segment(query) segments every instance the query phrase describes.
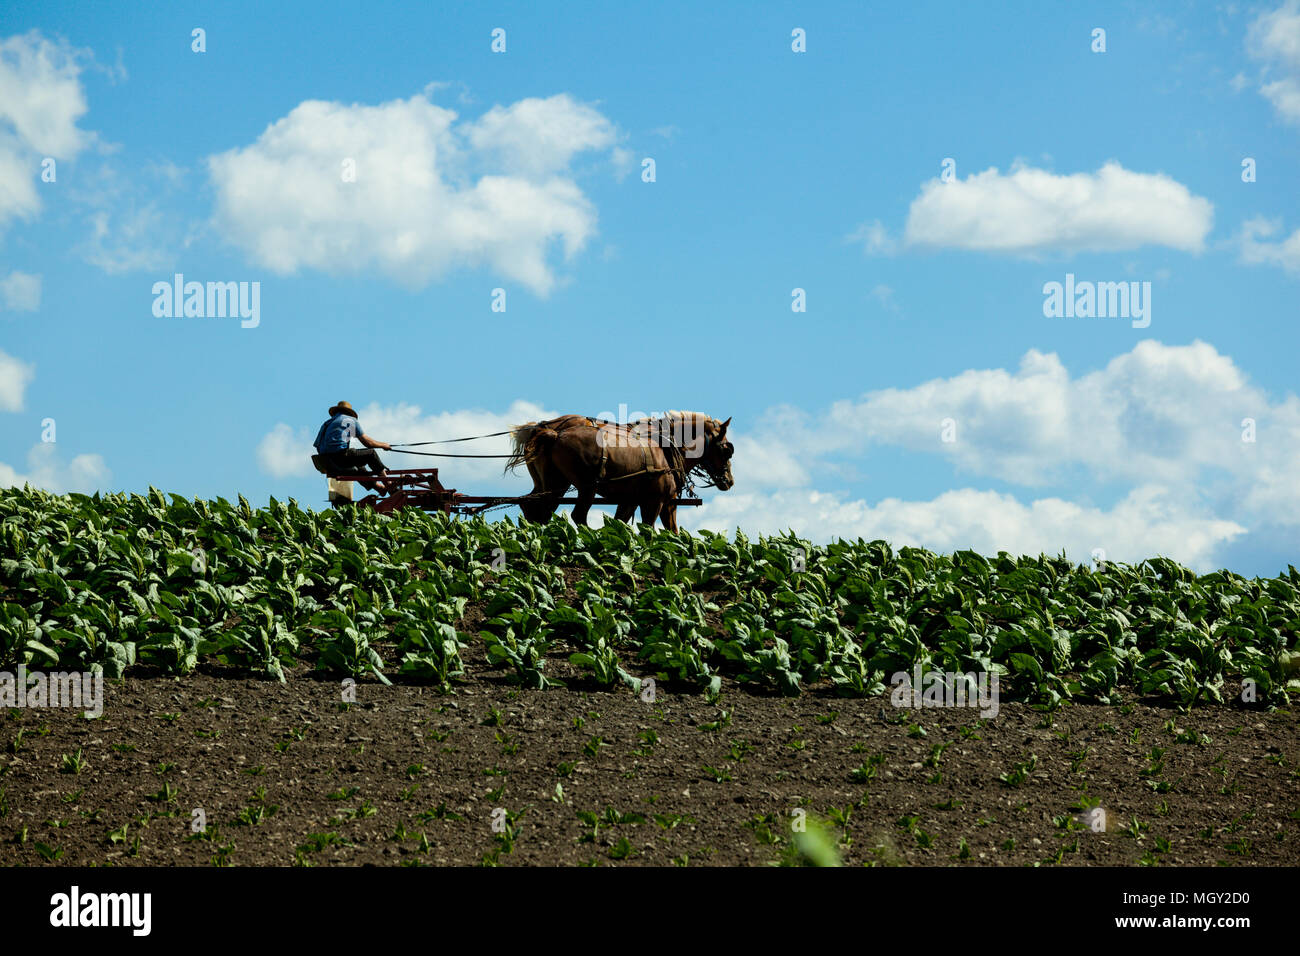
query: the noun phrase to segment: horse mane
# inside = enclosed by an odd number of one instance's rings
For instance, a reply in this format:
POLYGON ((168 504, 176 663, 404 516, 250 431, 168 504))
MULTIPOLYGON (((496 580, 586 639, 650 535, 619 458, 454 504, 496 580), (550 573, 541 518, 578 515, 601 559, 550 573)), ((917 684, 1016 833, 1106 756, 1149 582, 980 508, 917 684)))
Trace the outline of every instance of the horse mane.
POLYGON ((697 421, 702 420, 706 423, 717 421, 710 416, 704 413, 694 411, 682 410, 668 410, 662 414, 665 419, 682 421, 689 420, 693 420, 697 421))

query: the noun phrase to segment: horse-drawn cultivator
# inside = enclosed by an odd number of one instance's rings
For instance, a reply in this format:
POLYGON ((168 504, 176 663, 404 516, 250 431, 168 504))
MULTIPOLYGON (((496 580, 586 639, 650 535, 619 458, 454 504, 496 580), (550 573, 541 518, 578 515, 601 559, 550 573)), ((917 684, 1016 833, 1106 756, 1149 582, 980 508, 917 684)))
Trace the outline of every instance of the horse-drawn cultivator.
POLYGON ((353 483, 384 492, 366 496, 355 503, 386 514, 404 506, 456 514, 479 514, 498 507, 517 506, 528 521, 546 521, 559 505, 573 505, 573 521, 584 525, 592 505, 616 506, 616 518, 630 521, 638 509, 647 524, 660 519, 666 529, 677 531, 676 510, 678 506, 699 506, 703 502, 693 494, 696 477, 707 486, 726 490, 733 486, 730 461, 734 449, 726 434, 730 419, 721 422, 701 413, 676 411, 623 424, 573 414, 522 425, 489 435, 383 447, 405 454, 505 459, 507 471, 526 465, 534 484, 530 494, 515 496, 470 496, 442 486, 436 468, 382 470, 373 461, 368 473, 331 473, 326 459, 319 455, 312 457, 317 470, 328 476, 331 505, 351 505, 353 483), (463 442, 509 435, 512 449, 508 454, 462 454, 408 450, 417 446, 463 442), (577 496, 565 497, 571 488, 577 496))
MULTIPOLYGON (((354 502, 352 492, 354 481, 375 479, 372 474, 342 475, 329 478, 329 501, 335 508, 356 505, 368 507, 380 513, 389 513, 401 507, 416 507, 426 511, 473 515, 495 508, 519 505, 531 499, 533 495, 513 496, 470 496, 445 487, 440 483, 438 468, 389 470, 384 478, 389 490, 386 496, 371 494, 354 502)), ((700 506, 703 500, 696 497, 679 497, 673 502, 680 506, 700 506)), ((575 497, 561 497, 557 503, 573 505, 580 501, 575 497)), ((593 504, 616 506, 617 502, 597 497, 593 504)))

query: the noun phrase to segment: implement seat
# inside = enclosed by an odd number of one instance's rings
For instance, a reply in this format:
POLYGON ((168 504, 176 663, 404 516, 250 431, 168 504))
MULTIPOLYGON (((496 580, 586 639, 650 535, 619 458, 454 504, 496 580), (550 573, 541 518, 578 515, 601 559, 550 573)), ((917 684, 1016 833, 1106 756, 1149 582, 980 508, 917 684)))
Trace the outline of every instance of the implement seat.
POLYGON ((353 500, 353 481, 341 481, 330 475, 328 470, 325 466, 323 456, 315 453, 312 457, 312 464, 319 473, 327 476, 327 488, 330 505, 351 504, 353 500))

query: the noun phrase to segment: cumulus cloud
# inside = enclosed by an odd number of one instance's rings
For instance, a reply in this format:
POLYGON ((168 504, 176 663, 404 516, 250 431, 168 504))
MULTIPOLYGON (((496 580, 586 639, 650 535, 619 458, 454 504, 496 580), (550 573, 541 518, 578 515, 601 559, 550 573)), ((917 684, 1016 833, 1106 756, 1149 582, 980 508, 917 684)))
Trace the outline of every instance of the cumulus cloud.
POLYGON ((790 527, 814 539, 860 535, 937 548, 1066 553, 1082 561, 1098 546, 1118 561, 1165 554, 1203 569, 1220 549, 1249 531, 1300 526, 1300 493, 1293 478, 1300 470, 1300 399, 1291 394, 1277 401, 1249 381, 1232 360, 1204 341, 1175 347, 1148 339, 1094 371, 1072 376, 1057 355, 1030 349, 1016 369, 974 369, 907 388, 877 390, 818 412, 784 406, 764 412, 762 450, 740 429, 735 437, 738 490, 713 496, 703 508, 682 516, 684 526, 776 532, 790 527), (992 478, 1020 487, 1070 489, 1065 496, 1039 493, 1031 500, 966 486, 920 502, 892 498, 872 503, 814 487, 813 475, 825 483, 846 460, 861 460, 883 445, 948 458, 957 473, 992 478), (1122 494, 1117 502, 1102 508, 1073 489, 1122 494), (793 468, 774 467, 769 460, 795 463, 793 468))
MULTIPOLYGON (((392 444, 438 440, 483 435, 504 431, 517 424, 551 417, 555 414, 531 402, 516 399, 502 413, 479 409, 464 409, 425 414, 419 406, 403 403, 393 406, 373 404, 358 409, 358 420, 367 435, 392 444)), ((298 428, 279 422, 262 438, 257 450, 258 463, 264 472, 278 478, 307 476, 315 473, 310 460, 315 451, 312 444, 319 427, 320 422, 298 428)), ((383 451, 381 457, 389 468, 439 467, 451 469, 454 479, 466 493, 475 493, 475 489, 515 488, 528 481, 526 472, 521 469, 518 476, 502 476, 504 460, 492 458, 443 459, 383 451)), ((508 435, 443 446, 429 446, 411 450, 483 455, 505 454, 510 452, 508 435)))
POLYGON ((729 532, 740 526, 747 534, 780 533, 788 529, 817 543, 839 538, 886 539, 895 547, 910 545, 943 552, 969 549, 990 555, 1004 550, 1014 555, 1065 554, 1072 560, 1087 563, 1096 548, 1102 548, 1108 561, 1135 562, 1161 554, 1203 571, 1212 570, 1215 551, 1247 530, 1236 522, 1216 518, 1186 504, 1184 498, 1157 484, 1136 488, 1110 509, 1084 506, 1052 496, 1023 504, 1011 495, 965 488, 946 492, 931 500, 913 502, 891 497, 872 505, 864 501, 811 490, 717 494, 699 509, 680 509, 679 519, 684 528, 729 532))
POLYGON ((1005 175, 993 168, 945 183, 936 178, 925 183, 910 207, 903 240, 910 246, 961 249, 1030 255, 1044 252, 1115 251, 1155 244, 1190 252, 1200 252, 1213 222, 1213 205, 1164 173, 1148 174, 1126 170, 1118 162, 1109 162, 1095 173, 1058 174, 1017 164, 1005 175))
POLYGON ((36 186, 42 157, 60 159, 73 158, 92 138, 76 124, 88 109, 80 79, 84 54, 63 44, 50 41, 34 30, 25 34, 0 39, 0 230, 12 220, 31 221, 42 207, 36 186))
POLYGON ((1279 221, 1262 218, 1255 218, 1244 223, 1237 238, 1242 262, 1253 264, 1262 264, 1278 266, 1293 274, 1300 274, 1300 229, 1295 230, 1288 238, 1277 241, 1267 241, 1269 237, 1277 235, 1282 229, 1279 221))
POLYGON ((18 271, 14 271, 0 279, 0 311, 35 311, 39 309, 41 297, 41 276, 18 271))
POLYGON ((1027 485, 1042 485, 1062 478, 1078 467, 1100 480, 1178 480, 1190 468, 1226 467, 1241 457, 1241 421, 1246 418, 1261 420, 1278 411, 1260 390, 1250 387, 1231 359, 1204 342, 1172 347, 1147 339, 1094 372, 1072 378, 1057 355, 1030 349, 1016 370, 978 369, 904 389, 877 390, 858 399, 836 402, 815 426, 807 422, 796 438, 811 451, 824 454, 854 448, 872 442, 943 455, 961 470, 1027 485))
POLYGON ((1252 23, 1247 33, 1247 50, 1264 64, 1265 79, 1261 82, 1260 93, 1271 103, 1278 114, 1284 121, 1300 124, 1300 0, 1289 0, 1271 11, 1261 12, 1252 23))
POLYGON ((415 288, 453 269, 487 267, 543 296, 558 283, 547 254, 556 242, 568 258, 580 251, 596 230, 596 211, 569 174, 569 164, 578 153, 612 148, 617 135, 614 126, 593 108, 561 95, 495 107, 474 122, 457 122, 458 115, 420 95, 372 106, 307 100, 267 128, 253 144, 210 157, 207 166, 217 194, 214 225, 262 266, 284 275, 306 267, 336 274, 376 270, 415 288), (354 163, 355 181, 344 181, 344 161, 354 163))
POLYGON ((106 488, 111 475, 101 455, 95 454, 79 454, 65 464, 57 453, 55 443, 39 443, 28 452, 26 472, 21 472, 6 463, 0 462, 0 487, 20 486, 27 484, 55 493, 77 492, 89 493, 106 488))
POLYGON ((0 350, 0 411, 17 412, 23 410, 25 389, 34 377, 35 368, 0 350))
POLYGON ((588 150, 603 150, 613 146, 618 134, 612 123, 592 107, 575 102, 568 96, 560 95, 544 99, 530 98, 519 101, 507 107, 495 106, 478 120, 467 125, 464 134, 471 146, 485 157, 495 159, 505 171, 541 180, 565 172, 576 153, 588 150))

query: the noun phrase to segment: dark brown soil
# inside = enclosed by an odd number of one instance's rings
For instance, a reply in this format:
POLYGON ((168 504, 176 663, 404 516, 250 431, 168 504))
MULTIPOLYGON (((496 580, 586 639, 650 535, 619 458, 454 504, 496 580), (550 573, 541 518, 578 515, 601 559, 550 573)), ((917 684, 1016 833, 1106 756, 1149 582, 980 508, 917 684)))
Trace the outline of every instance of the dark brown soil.
POLYGON ((0 864, 77 865, 538 864, 756 865, 794 859, 791 820, 826 818, 845 863, 952 865, 1101 864, 1295 865, 1300 859, 1300 733, 1296 713, 1211 704, 1185 714, 1165 707, 1070 705, 1052 716, 1005 700, 996 719, 982 722, 971 709, 895 710, 887 698, 848 700, 812 693, 793 699, 764 697, 727 685, 717 704, 659 685, 653 705, 626 691, 585 690, 580 682, 541 692, 514 688, 498 673, 475 663, 465 683, 447 696, 422 686, 359 684, 354 705, 343 705, 340 684, 300 672, 285 685, 208 672, 183 678, 131 677, 108 688, 104 716, 93 722, 68 709, 0 711, 0 864), (1073 821, 1088 799, 1105 808, 1108 832, 1093 832, 1073 821), (999 780, 1032 756, 1038 758, 1018 785, 999 780))

